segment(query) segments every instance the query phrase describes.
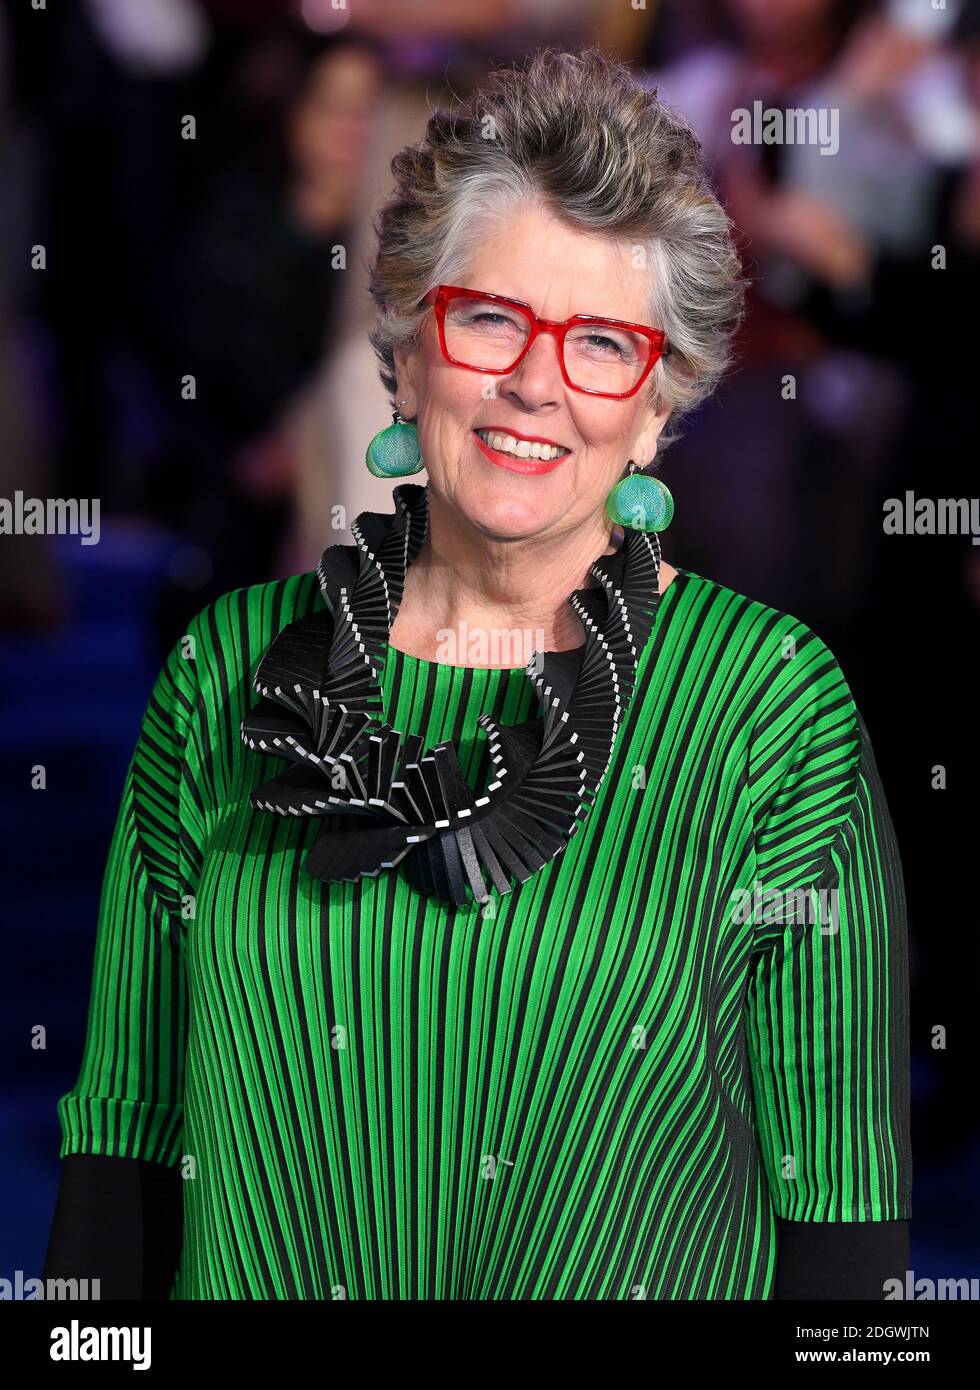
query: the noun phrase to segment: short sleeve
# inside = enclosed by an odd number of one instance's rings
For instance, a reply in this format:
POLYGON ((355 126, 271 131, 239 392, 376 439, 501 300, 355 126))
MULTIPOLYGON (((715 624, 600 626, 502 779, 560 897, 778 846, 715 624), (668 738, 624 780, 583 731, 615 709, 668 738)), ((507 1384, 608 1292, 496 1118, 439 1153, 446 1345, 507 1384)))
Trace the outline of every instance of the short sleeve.
POLYGON ((869 735, 835 659, 816 637, 809 645, 810 680, 787 679, 760 720, 753 767, 761 817, 757 835, 757 891, 745 1018, 758 1138, 776 1216, 786 1222, 844 1222, 906 1220, 911 1214, 907 912, 899 850, 869 735))
POLYGON ((175 645, 154 684, 126 776, 102 883, 86 1034, 80 1071, 74 1087, 59 1099, 57 1108, 62 1137, 59 1155, 90 1154, 147 1160, 175 1167, 181 1155, 187 1002, 183 955, 184 914, 198 871, 201 816, 198 794, 184 754, 196 697, 194 639, 183 638, 175 645))

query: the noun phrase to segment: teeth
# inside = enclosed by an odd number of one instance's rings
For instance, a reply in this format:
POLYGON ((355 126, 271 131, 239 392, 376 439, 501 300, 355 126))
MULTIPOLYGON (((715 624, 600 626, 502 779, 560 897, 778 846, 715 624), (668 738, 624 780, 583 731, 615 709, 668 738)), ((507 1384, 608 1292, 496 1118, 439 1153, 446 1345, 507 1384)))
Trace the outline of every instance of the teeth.
POLYGON ((479 437, 496 449, 520 458, 532 458, 544 461, 549 461, 562 455, 568 451, 562 447, 542 444, 525 440, 518 440, 512 435, 484 430, 477 430, 479 437))

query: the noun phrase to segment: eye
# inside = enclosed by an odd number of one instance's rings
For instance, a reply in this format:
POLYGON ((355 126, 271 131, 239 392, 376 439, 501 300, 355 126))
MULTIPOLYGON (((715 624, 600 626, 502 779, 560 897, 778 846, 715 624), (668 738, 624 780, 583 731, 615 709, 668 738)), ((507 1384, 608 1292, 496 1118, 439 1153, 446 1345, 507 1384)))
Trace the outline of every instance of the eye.
POLYGON ((603 325, 585 326, 569 335, 569 341, 576 352, 595 361, 618 362, 632 362, 636 360, 635 349, 628 334, 619 332, 603 325))
POLYGON ((622 355, 623 351, 623 346, 611 338, 599 333, 588 334, 588 343, 590 347, 593 347, 604 352, 622 355))
POLYGON ((526 325, 517 316, 498 306, 484 303, 456 309, 450 314, 450 320, 456 322, 463 329, 497 333, 525 332, 526 325))

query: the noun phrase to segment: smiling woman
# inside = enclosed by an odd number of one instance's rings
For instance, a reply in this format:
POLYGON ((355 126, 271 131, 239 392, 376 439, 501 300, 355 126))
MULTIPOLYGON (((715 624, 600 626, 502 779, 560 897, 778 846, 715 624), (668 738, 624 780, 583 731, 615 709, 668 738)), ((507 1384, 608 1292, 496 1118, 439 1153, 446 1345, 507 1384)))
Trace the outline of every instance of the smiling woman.
POLYGON ((393 347, 397 395, 404 415, 414 421, 427 474, 432 534, 410 577, 391 639, 418 657, 432 657, 431 620, 442 611, 441 628, 467 617, 492 627, 513 610, 515 620, 532 627, 528 600, 540 607, 549 647, 580 647, 585 630, 565 603, 569 573, 585 576, 589 562, 611 544, 606 500, 633 460, 649 465, 671 410, 659 390, 643 391, 662 358, 665 331, 643 321, 651 312, 650 272, 634 270, 629 245, 570 225, 540 194, 487 218, 482 240, 465 264, 466 287, 441 284, 423 297, 423 316, 414 337, 393 347), (459 613, 456 602, 469 591, 477 612, 459 613))
POLYGON ((192 623, 192 661, 176 648, 156 684, 130 771, 105 880, 86 1049, 77 1085, 60 1101, 65 1172, 47 1271, 101 1274, 122 1296, 170 1287, 177 1298, 676 1299, 875 1298, 906 1269, 910 1186, 906 923, 899 856, 867 732, 837 659, 806 625, 702 576, 662 564, 657 533, 670 517, 669 495, 648 472, 670 422, 705 396, 724 368, 743 293, 728 221, 707 184, 689 126, 603 54, 543 51, 523 67, 494 72, 469 102, 431 115, 424 140, 395 158, 396 188, 378 223, 374 344, 397 419, 370 442, 368 461, 387 476, 428 475, 395 488, 393 513, 359 516, 352 545, 327 547, 316 571, 228 593, 192 623), (523 665, 473 663, 514 631, 525 634, 523 665), (825 916, 798 910, 815 898, 834 906, 825 916))

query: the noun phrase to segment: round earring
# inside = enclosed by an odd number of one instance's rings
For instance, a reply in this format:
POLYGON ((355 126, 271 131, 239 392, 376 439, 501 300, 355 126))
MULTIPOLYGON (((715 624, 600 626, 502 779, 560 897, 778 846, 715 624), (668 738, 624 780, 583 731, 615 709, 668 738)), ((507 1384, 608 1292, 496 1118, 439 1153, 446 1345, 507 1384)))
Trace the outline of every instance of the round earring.
POLYGON ((399 401, 393 413, 393 423, 377 433, 369 443, 365 457, 366 467, 375 476, 385 478, 403 477, 419 472, 423 467, 417 429, 414 423, 402 420, 399 408, 405 401, 399 401))
POLYGON ((660 479, 650 476, 641 469, 637 470, 634 461, 630 460, 630 472, 613 487, 607 498, 607 514, 615 524, 647 532, 660 532, 668 527, 674 515, 674 503, 670 491, 660 479))

